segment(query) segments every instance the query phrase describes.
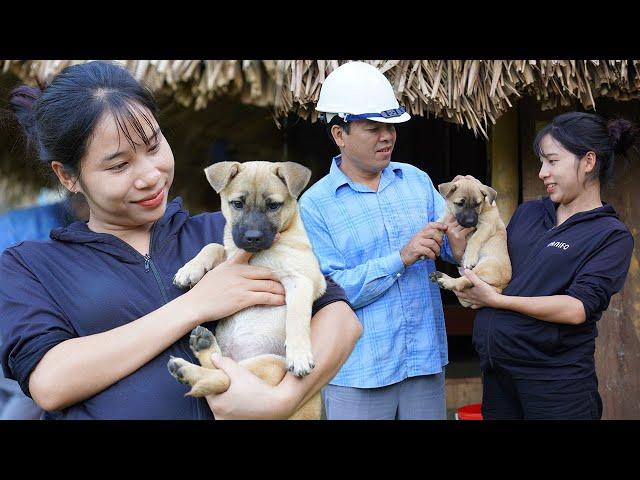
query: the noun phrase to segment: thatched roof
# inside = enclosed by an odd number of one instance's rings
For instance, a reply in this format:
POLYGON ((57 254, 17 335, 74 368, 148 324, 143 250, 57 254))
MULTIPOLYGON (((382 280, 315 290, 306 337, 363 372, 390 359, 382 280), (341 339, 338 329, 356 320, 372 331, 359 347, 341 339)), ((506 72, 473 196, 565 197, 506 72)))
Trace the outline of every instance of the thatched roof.
MULTIPOLYGON (((596 97, 605 95, 622 101, 640 97, 639 60, 368 60, 391 80, 401 104, 413 115, 434 115, 466 126, 487 136, 486 128, 511 107, 517 98, 526 95, 534 95, 544 109, 569 104, 574 98, 587 108, 594 108, 596 97)), ((343 61, 329 60, 129 60, 120 62, 128 67, 137 78, 146 82, 152 90, 172 93, 180 104, 202 110, 217 95, 237 95, 242 102, 272 108, 275 121, 291 112, 314 121, 318 118, 314 108, 323 79, 343 61)), ((84 61, 0 61, 0 72, 11 71, 25 81, 48 81, 67 65, 84 61)))

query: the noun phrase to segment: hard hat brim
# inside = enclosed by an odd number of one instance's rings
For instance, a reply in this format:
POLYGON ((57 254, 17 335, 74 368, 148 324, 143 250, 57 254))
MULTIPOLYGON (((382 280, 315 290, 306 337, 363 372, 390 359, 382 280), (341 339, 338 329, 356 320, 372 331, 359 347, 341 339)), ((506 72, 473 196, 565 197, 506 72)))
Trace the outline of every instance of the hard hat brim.
POLYGON ((388 118, 378 117, 368 118, 368 120, 384 123, 402 123, 407 121, 411 119, 411 117, 408 112, 404 112, 403 114, 397 117, 392 117, 388 118))
MULTIPOLYGON (((397 117, 390 117, 386 118, 382 117, 378 117, 364 118, 365 119, 382 123, 402 123, 407 121, 411 119, 409 112, 404 112, 403 114, 397 117)), ((323 113, 332 116, 328 118, 332 118, 339 115, 337 113, 324 110, 320 110, 316 108, 316 112, 317 111, 322 114, 323 113)), ((327 123, 331 122, 329 120, 327 123)))

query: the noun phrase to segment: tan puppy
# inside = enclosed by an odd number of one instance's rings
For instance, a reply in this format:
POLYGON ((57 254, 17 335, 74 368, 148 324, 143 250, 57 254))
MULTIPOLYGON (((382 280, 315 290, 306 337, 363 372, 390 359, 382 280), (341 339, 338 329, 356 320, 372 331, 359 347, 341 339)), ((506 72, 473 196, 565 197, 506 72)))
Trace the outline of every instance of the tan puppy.
MULTIPOLYGON (((205 169, 206 178, 221 197, 221 209, 226 221, 224 233, 224 245, 212 244, 206 245, 197 256, 178 271, 173 282, 181 288, 193 286, 211 269, 236 253, 239 248, 255 253, 248 263, 271 268, 276 273, 286 292, 286 306, 256 306, 248 308, 217 322, 215 338, 205 327, 197 327, 191 332, 190 346, 202 366, 194 365, 183 359, 172 357, 168 365, 169 371, 179 381, 192 387, 187 395, 202 396, 226 391, 229 386, 229 377, 211 363, 210 356, 214 351, 235 360, 271 385, 278 385, 288 370, 300 377, 309 374, 314 367, 310 338, 310 324, 312 303, 326 291, 326 283, 303 226, 299 213, 296 199, 310 179, 311 170, 294 162, 274 163, 257 161, 244 163, 232 162, 220 162, 205 169), (281 239, 273 243, 278 232, 281 239)), ((319 392, 291 417, 297 419, 319 419, 321 407, 319 392)))
MULTIPOLYGON (((481 279, 494 287, 497 292, 501 293, 511 279, 511 265, 508 253, 506 228, 500 216, 495 201, 497 194, 495 190, 476 180, 462 178, 456 181, 441 184, 437 187, 447 202, 445 216, 452 214, 460 225, 464 227, 476 227, 476 231, 472 233, 468 239, 462 262, 463 267, 471 270, 481 279)), ((430 273, 430 279, 438 284, 442 289, 461 291, 473 286, 472 282, 465 277, 453 278, 438 271, 430 273)), ((461 304, 466 307, 472 306, 467 302, 460 299, 461 304)))

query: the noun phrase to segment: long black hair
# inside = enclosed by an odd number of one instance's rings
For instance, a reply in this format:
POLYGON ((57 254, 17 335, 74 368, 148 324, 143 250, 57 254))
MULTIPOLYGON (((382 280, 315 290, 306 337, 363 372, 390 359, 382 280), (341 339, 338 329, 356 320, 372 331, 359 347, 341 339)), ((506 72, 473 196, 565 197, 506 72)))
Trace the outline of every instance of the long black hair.
POLYGON ((568 112, 555 117, 552 122, 539 131, 532 145, 537 156, 543 156, 541 142, 544 136, 548 134, 567 150, 575 155, 580 159, 590 151, 594 152, 596 156, 596 163, 594 169, 587 178, 589 180, 599 178, 601 185, 606 184, 612 177, 616 155, 624 155, 635 143, 638 136, 638 129, 630 121, 620 118, 607 121, 599 115, 582 112, 568 112))
POLYGON ((129 129, 129 125, 147 147, 153 140, 147 137, 140 118, 154 129, 149 113, 155 117, 159 111, 152 92, 136 80, 124 67, 106 61, 96 61, 87 63, 68 66, 57 75, 49 85, 44 88, 22 85, 13 90, 9 97, 9 105, 23 129, 29 148, 41 162, 48 164, 52 161, 60 161, 69 174, 79 175, 80 164, 95 128, 105 112, 110 112, 133 149, 136 144, 129 129))

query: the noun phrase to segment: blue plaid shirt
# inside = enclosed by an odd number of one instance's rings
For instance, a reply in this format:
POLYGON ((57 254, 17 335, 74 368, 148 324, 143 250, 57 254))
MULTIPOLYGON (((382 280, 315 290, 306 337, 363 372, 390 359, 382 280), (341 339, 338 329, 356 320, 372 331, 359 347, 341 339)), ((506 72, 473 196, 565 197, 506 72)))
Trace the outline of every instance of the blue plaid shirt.
MULTIPOLYGON (((330 276, 343 287, 363 326, 363 334, 346 362, 330 384, 364 388, 387 386, 413 376, 439 373, 448 362, 446 333, 440 292, 437 285, 429 281, 428 276, 435 268, 435 261, 425 259, 405 268, 400 256, 400 250, 427 223, 439 219, 445 211, 445 202, 426 173, 409 164, 392 162, 383 170, 377 192, 353 181, 338 168, 342 158, 338 156, 333 159, 330 173, 315 184, 301 197, 299 204, 302 220, 323 273, 330 276)), ((456 264, 445 236, 441 258, 456 264)))

